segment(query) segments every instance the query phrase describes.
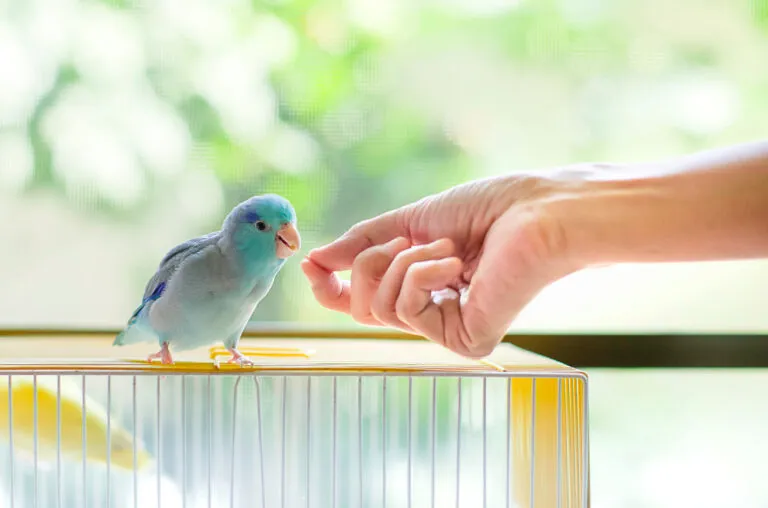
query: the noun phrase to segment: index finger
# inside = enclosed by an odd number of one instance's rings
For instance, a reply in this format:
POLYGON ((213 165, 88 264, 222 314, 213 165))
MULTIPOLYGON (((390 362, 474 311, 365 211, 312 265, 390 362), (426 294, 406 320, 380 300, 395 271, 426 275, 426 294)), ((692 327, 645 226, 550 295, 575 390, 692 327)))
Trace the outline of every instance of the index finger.
POLYGON ((329 272, 349 270, 358 254, 370 247, 388 242, 400 236, 410 238, 407 223, 407 209, 398 209, 383 214, 377 217, 363 221, 353 226, 344 234, 336 240, 327 245, 314 249, 308 253, 307 258, 329 272))

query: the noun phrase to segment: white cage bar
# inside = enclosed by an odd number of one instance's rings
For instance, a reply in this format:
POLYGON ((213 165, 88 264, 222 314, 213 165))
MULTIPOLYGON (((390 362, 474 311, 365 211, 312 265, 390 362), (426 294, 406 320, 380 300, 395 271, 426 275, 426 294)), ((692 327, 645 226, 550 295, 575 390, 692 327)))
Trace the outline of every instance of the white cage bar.
MULTIPOLYGON (((261 508, 400 507, 588 507, 587 399, 585 375, 578 371, 509 346, 502 346, 503 372, 479 364, 471 368, 435 362, 423 371, 390 364, 386 368, 360 364, 337 369, 313 363, 315 369, 267 365, 261 370, 195 370, 151 368, 135 364, 62 367, 66 362, 32 365, 0 363, 0 508, 249 507, 261 508)), ((402 341, 389 347, 413 348, 413 344, 402 341)))

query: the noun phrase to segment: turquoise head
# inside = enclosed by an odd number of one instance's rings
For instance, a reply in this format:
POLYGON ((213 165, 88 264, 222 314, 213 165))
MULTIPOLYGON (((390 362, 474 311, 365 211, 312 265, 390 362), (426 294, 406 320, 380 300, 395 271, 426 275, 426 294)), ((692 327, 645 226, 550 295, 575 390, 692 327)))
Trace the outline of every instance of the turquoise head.
POLYGON ((296 226, 296 216, 294 208, 288 200, 278 195, 272 194, 254 196, 234 207, 224 221, 223 232, 230 234, 236 249, 252 260, 271 259, 284 260, 293 255, 299 250, 301 243, 300 236, 296 226))

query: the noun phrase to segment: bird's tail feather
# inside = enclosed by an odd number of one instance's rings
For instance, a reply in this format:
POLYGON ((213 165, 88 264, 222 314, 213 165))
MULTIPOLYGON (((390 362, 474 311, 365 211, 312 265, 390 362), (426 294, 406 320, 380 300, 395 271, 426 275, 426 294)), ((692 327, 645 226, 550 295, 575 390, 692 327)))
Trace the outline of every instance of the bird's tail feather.
POLYGON ((120 346, 125 345, 125 338, 127 330, 128 329, 124 329, 116 336, 113 342, 113 346, 120 346))
POLYGON ((115 338, 113 342, 113 346, 121 346, 125 345, 151 341, 153 338, 151 333, 146 330, 142 318, 146 313, 148 309, 145 301, 135 310, 125 327, 115 338))
POLYGON ((152 336, 134 324, 130 324, 116 336, 112 346, 120 346, 144 342, 148 342, 152 340, 152 336))

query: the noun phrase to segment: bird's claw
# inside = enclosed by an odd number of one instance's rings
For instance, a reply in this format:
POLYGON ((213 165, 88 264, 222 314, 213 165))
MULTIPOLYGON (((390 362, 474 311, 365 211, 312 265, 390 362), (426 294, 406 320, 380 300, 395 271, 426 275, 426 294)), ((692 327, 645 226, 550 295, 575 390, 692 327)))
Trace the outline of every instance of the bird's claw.
POLYGON ((160 363, 164 365, 173 365, 175 362, 170 358, 165 358, 158 355, 150 355, 147 359, 148 364, 149 363, 153 363, 155 360, 160 359, 160 363))
POLYGON ((174 362, 166 342, 161 348, 159 352, 149 355, 147 359, 148 363, 151 363, 155 360, 160 360, 162 365, 170 365, 174 364, 174 362))
POLYGON ((249 358, 242 355, 238 357, 234 356, 227 361, 227 363, 233 364, 237 364, 241 366, 253 366, 254 362, 249 358))
MULTIPOLYGON (((225 362, 228 364, 236 364, 242 367, 247 367, 255 365, 253 361, 235 349, 228 350, 232 353, 232 357, 225 362)), ((217 357, 214 361, 214 363, 217 369, 220 368, 220 363, 217 357)))

